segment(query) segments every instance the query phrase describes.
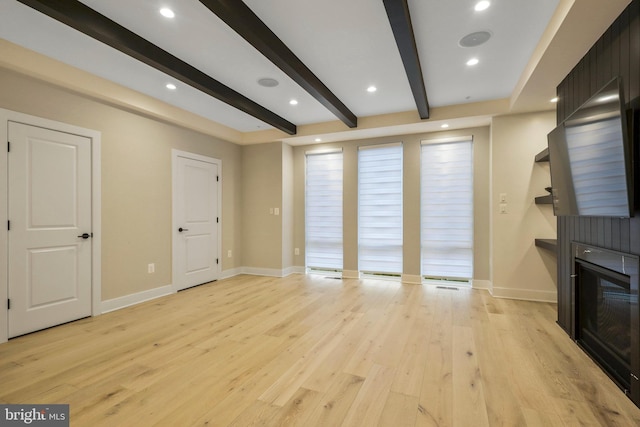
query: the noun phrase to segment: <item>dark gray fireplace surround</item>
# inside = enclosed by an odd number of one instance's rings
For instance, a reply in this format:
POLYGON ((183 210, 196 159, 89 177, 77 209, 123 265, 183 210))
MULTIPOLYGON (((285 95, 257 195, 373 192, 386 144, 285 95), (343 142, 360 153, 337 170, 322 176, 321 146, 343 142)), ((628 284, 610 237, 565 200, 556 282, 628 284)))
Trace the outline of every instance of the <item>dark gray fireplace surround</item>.
MULTIPOLYGON (((558 218, 557 250, 558 262, 558 323, 572 339, 577 341, 576 330, 576 309, 575 274, 576 262, 574 241, 596 249, 603 249, 619 255, 634 257, 640 255, 640 132, 640 120, 637 113, 640 109, 640 0, 632 0, 623 12, 602 35, 557 87, 557 123, 561 123, 607 82, 618 76, 622 78, 627 106, 635 111, 633 139, 635 170, 634 184, 635 188, 636 209, 632 218, 564 216, 558 218)), ((630 374, 638 376, 640 357, 637 346, 619 340, 614 342, 615 352, 625 354, 630 351, 629 396, 639 406, 637 382, 630 374)), ((609 300, 608 308, 617 307, 624 299, 623 286, 616 286, 616 280, 622 278, 614 275, 612 284, 601 290, 609 300)), ((629 288, 635 287, 629 303, 629 312, 638 313, 637 280, 634 284, 630 283, 629 288)), ((633 320, 635 332, 629 332, 637 339, 639 334, 637 320, 633 320)), ((606 337, 616 333, 613 327, 604 333, 606 337)), ((613 319, 602 314, 601 321, 606 322, 613 319)), ((589 336, 587 345, 597 345, 589 336)), ((587 271, 587 275, 593 280, 592 272, 587 271)), ((625 272, 629 263, 625 260, 625 272)), ((592 326, 596 320, 591 317, 592 326)), ((632 277, 629 273, 620 274, 632 277)), ((580 255, 589 257, 589 253, 580 255)))
POLYGON ((610 377, 636 405, 640 406, 640 334, 638 281, 640 265, 638 256, 576 242, 572 242, 572 274, 573 306, 576 342, 610 377))

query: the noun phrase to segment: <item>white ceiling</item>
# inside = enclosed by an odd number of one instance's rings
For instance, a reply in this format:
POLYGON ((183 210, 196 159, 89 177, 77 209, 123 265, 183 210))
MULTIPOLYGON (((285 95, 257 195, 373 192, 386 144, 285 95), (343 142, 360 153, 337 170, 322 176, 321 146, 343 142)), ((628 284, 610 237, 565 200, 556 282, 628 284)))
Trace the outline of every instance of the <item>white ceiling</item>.
MULTIPOLYGON (((481 12, 474 11, 475 0, 408 0, 429 102, 432 108, 508 98, 512 95, 561 0, 492 0, 490 8, 481 12), (493 37, 480 47, 464 48, 457 44, 463 36, 478 30, 489 30, 493 37), (464 65, 470 57, 477 57, 480 62, 474 68, 464 65)), ((244 0, 260 18, 320 79, 359 118, 417 110, 415 105, 382 0, 244 0), (373 84, 379 89, 373 95, 365 90, 373 84)), ((80 0, 85 4, 298 126, 335 121, 336 117, 205 7, 197 0, 80 0), (256 83, 262 77, 274 78, 281 83, 276 88, 264 88, 256 83), (171 7, 177 15, 173 20, 159 15, 160 7, 171 7), (289 105, 290 98, 298 100, 298 106, 289 105)), ((14 0, 0 0, 0 37, 11 42, 242 132, 270 129, 269 125, 225 104, 42 14, 14 0), (167 82, 176 83, 178 90, 170 91, 165 88, 167 82)), ((553 108, 547 104, 526 106, 529 110, 553 108)), ((557 80, 545 88, 552 97, 557 80)), ((616 1, 617 7, 629 1, 616 1)))

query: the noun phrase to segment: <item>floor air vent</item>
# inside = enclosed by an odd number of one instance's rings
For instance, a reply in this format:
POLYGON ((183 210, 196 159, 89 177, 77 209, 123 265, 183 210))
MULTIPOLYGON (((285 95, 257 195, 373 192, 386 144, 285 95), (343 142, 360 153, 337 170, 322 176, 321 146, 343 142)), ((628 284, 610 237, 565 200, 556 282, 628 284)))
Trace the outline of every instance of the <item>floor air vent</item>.
POLYGON ((459 288, 450 286, 436 286, 437 289, 454 290, 459 290, 459 288))

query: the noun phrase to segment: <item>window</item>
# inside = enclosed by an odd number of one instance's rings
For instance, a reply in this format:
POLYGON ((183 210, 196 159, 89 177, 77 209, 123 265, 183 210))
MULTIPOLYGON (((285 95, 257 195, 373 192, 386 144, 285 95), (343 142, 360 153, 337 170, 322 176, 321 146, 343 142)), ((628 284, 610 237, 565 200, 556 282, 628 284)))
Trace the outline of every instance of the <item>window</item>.
POLYGON ((307 153, 306 158, 305 216, 306 232, 306 266, 311 269, 332 270, 342 270, 343 265, 343 152, 326 152, 324 153, 307 153))
POLYGON ((422 271, 423 276, 431 278, 458 279, 471 279, 473 274, 473 171, 472 138, 443 142, 423 142, 421 161, 421 225, 422 271))
POLYGON ((359 207, 358 217, 359 229, 359 270, 366 273, 385 273, 398 274, 402 273, 403 249, 402 220, 402 144, 390 144, 374 146, 360 147, 358 155, 358 175, 359 207))

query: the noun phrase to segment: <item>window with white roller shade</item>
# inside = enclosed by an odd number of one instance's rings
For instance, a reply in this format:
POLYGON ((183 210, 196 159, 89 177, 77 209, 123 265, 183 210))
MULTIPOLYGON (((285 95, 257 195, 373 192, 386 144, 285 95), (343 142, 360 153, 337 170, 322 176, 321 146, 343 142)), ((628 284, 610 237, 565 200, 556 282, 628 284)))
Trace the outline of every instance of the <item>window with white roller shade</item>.
POLYGON ((307 153, 306 160, 305 213, 306 235, 306 267, 312 269, 342 270, 343 266, 343 152, 307 153))
POLYGON ((359 234, 359 270, 366 273, 382 273, 401 274, 403 265, 403 232, 402 197, 402 144, 386 144, 384 145, 360 147, 358 154, 358 176, 359 210, 358 214, 359 234))
POLYGON ((473 169, 472 138, 445 142, 423 142, 421 157, 421 214, 422 276, 449 279, 471 279, 473 275, 473 169))

